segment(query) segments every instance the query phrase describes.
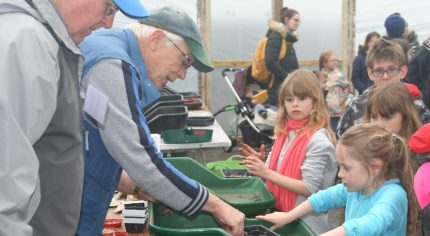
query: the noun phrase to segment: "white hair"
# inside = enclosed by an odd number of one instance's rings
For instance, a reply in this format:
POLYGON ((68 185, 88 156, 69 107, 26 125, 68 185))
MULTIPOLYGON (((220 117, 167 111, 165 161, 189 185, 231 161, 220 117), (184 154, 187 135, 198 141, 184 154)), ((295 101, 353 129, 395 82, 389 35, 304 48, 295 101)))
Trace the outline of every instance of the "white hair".
POLYGON ((174 34, 163 29, 143 24, 137 22, 135 23, 129 24, 129 25, 125 27, 127 28, 134 32, 138 38, 143 37, 141 38, 145 38, 147 37, 155 31, 158 30, 162 30, 166 35, 165 45, 168 46, 173 46, 172 42, 167 39, 168 38, 172 40, 172 41, 176 43, 180 42, 184 40, 181 36, 174 34))

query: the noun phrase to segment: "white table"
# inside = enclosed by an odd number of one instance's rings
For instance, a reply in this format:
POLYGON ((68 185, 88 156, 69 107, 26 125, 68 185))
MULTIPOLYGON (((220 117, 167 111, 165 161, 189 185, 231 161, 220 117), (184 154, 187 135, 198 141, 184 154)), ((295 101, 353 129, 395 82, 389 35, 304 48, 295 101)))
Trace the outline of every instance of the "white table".
MULTIPOLYGON (((215 119, 214 123, 210 126, 200 127, 194 127, 196 128, 209 129, 213 130, 212 140, 210 142, 196 143, 172 144, 166 144, 163 139, 161 139, 160 148, 162 152, 196 149, 206 148, 231 147, 231 141, 220 125, 215 119)), ((208 111, 202 110, 188 111, 188 117, 211 116, 213 115, 208 111)))

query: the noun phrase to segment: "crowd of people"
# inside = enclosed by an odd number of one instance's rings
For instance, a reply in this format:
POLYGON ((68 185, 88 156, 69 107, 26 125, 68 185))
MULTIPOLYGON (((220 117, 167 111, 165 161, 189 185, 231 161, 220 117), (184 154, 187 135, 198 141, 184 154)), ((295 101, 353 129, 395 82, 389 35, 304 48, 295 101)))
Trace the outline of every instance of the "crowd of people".
MULTIPOLYGON (((184 80, 190 66, 203 73, 211 72, 214 68, 202 45, 200 33, 194 21, 183 10, 173 7, 156 8, 149 14, 139 0, 92 0, 92 7, 84 0, 0 0, 0 28, 7 37, 0 37, 0 56, 0 129, 4 134, 0 139, 0 203, 0 235, 78 235, 100 235, 112 196, 117 189, 154 202, 162 202, 172 209, 190 216, 202 211, 209 212, 223 228, 233 235, 244 235, 244 214, 224 202, 203 186, 184 175, 163 159, 163 154, 155 147, 142 109, 159 97, 162 86, 177 79, 184 80), (117 10, 138 21, 121 30, 110 30, 117 10)), ((340 235, 430 235, 430 187, 427 183, 430 172, 430 137, 429 84, 430 39, 419 46, 416 35, 399 13, 390 14, 384 22, 387 35, 382 37, 376 32, 369 32, 354 61, 351 79, 340 73, 338 55, 331 49, 321 53, 318 71, 300 69, 293 44, 298 40, 297 30, 300 24, 300 13, 284 6, 279 13, 279 23, 285 27, 285 36, 270 28, 267 33, 265 64, 274 76, 268 85, 269 105, 277 108, 274 143, 269 153, 264 145, 257 150, 245 144, 240 150, 244 156, 243 163, 250 173, 263 179, 275 199, 274 212, 256 217, 273 223, 272 230, 300 218, 317 234, 340 235), (341 222, 330 221, 330 214, 341 207, 345 209, 341 222), (282 40, 286 41, 287 49, 284 58, 278 58, 282 40)))
POLYGON ((429 235, 429 224, 430 188, 423 182, 430 172, 426 171, 430 139, 425 131, 429 131, 430 111, 422 96, 430 86, 427 79, 429 73, 426 67, 429 44, 426 40, 418 50, 417 36, 398 12, 388 16, 385 21, 386 35, 382 36, 377 32, 369 32, 353 63, 352 75, 350 80, 340 72, 338 59, 335 52, 329 49, 320 54, 318 71, 294 70, 279 81, 280 87, 276 90, 278 114, 275 129, 275 140, 268 155, 263 144, 258 152, 245 144, 240 150, 245 157, 243 162, 251 173, 264 179, 268 188, 275 196, 275 212, 256 217, 273 223, 272 230, 300 218, 318 234, 329 235, 429 235), (333 210, 344 208, 342 221, 329 221, 327 216, 333 210), (350 87, 349 80, 354 86, 350 87))

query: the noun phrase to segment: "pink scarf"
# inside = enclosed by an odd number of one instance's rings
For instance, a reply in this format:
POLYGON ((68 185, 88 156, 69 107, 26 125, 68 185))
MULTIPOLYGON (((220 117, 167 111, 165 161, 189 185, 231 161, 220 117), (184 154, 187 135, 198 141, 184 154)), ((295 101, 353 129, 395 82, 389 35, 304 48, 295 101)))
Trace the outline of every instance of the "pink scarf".
MULTIPOLYGON (((278 172, 288 177, 301 180, 301 166, 304 160, 306 149, 313 132, 308 129, 303 129, 302 128, 288 148, 282 161, 280 168, 278 172)), ((297 193, 285 189, 269 181, 265 181, 269 191, 275 196, 275 208, 282 211, 287 212, 294 208, 297 196, 297 193)), ((282 134, 275 140, 272 150, 269 166, 270 169, 276 171, 278 160, 283 146, 286 139, 286 135, 282 134)), ((292 130, 297 130, 307 125, 308 119, 299 120, 299 121, 288 119, 285 129, 287 135, 292 130)))

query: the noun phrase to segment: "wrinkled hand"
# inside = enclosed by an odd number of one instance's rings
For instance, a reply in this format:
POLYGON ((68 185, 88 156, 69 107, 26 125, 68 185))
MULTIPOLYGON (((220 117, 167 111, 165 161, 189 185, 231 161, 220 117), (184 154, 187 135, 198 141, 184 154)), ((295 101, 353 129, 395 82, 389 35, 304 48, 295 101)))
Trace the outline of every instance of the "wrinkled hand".
POLYGON ((249 173, 260 177, 263 178, 265 178, 269 173, 269 169, 261 159, 256 156, 248 156, 244 157, 242 162, 247 168, 249 173))
POLYGON ((288 213, 284 212, 276 212, 268 214, 256 216, 257 219, 263 220, 269 222, 271 222, 273 225, 269 228, 272 230, 274 230, 283 226, 286 224, 287 224, 294 220, 288 213))
POLYGON ((211 193, 209 193, 208 201, 206 203, 203 207, 202 210, 206 211, 212 214, 215 219, 222 228, 227 231, 231 234, 235 236, 244 236, 244 221, 245 215, 241 212, 234 208, 229 205, 211 193))
POLYGON ((255 156, 262 160, 263 161, 265 161, 266 149, 265 151, 265 146, 263 143, 260 147, 260 152, 255 151, 253 148, 246 144, 242 144, 244 145, 238 150, 245 156, 255 156))
POLYGON ((231 234, 235 236, 243 236, 244 234, 244 220, 245 216, 243 213, 236 209, 225 203, 219 208, 219 210, 213 213, 214 217, 221 226, 224 229, 231 234))

